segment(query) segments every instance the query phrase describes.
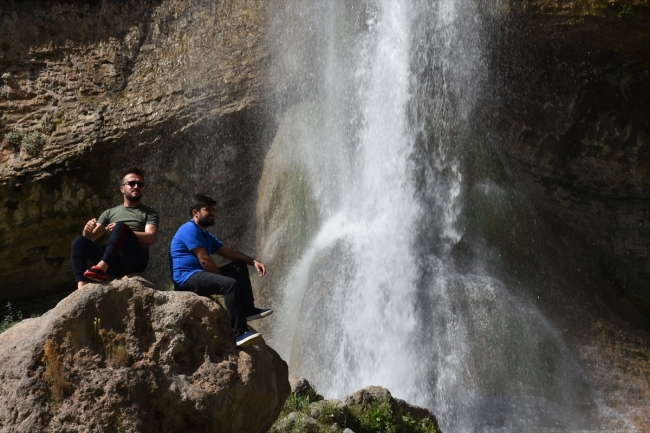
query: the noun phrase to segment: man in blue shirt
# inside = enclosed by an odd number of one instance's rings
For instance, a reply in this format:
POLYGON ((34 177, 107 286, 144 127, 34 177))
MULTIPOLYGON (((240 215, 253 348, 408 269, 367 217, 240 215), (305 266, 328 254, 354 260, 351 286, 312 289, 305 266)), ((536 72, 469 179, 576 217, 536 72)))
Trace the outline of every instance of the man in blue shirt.
POLYGON ((171 240, 169 259, 175 290, 184 291, 192 291, 201 296, 223 295, 232 327, 236 337, 237 346, 243 347, 261 340, 261 334, 249 332, 246 322, 268 316, 273 312, 269 309, 259 309, 254 306, 254 300, 247 265, 254 266, 261 279, 266 273, 266 268, 262 263, 240 252, 223 245, 217 238, 205 229, 214 225, 214 208, 216 201, 204 195, 199 194, 194 197, 194 202, 190 207, 191 220, 182 225, 171 240), (218 268, 210 256, 215 253, 233 262, 218 268))

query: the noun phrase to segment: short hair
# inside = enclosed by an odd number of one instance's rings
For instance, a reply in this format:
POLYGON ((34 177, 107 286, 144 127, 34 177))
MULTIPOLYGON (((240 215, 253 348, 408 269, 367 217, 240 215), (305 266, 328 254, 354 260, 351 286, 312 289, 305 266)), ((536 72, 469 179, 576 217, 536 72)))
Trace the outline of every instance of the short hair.
POLYGON ((192 218, 194 209, 199 212, 201 208, 209 206, 214 206, 217 202, 213 199, 203 194, 197 194, 193 197, 193 201, 189 208, 189 214, 192 218))
POLYGON ((124 178, 129 174, 135 174, 141 176, 144 180, 145 174, 144 170, 143 170, 136 166, 131 166, 124 171, 120 179, 121 186, 124 182, 124 178))

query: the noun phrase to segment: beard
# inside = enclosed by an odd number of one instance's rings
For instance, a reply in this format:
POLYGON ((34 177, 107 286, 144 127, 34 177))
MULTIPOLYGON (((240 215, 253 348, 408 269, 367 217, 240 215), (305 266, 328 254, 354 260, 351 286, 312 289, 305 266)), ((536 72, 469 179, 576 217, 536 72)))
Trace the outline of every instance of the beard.
POLYGON ((214 225, 214 217, 199 217, 198 220, 199 225, 203 227, 209 227, 214 225))
POLYGON ((136 196, 130 195, 132 194, 125 193, 125 198, 129 201, 138 202, 140 201, 142 197, 141 195, 136 196))

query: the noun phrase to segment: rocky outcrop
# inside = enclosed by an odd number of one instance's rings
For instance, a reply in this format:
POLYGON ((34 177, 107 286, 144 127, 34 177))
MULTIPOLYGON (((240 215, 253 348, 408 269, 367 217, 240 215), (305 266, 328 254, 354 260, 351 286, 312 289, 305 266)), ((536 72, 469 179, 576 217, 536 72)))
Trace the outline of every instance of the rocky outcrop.
POLYGON ((413 431, 434 431, 440 433, 441 431, 435 416, 428 409, 409 404, 403 400, 394 398, 387 389, 379 386, 369 386, 350 395, 341 400, 335 399, 324 400, 316 391, 305 378, 291 375, 289 379, 291 385, 292 399, 306 399, 309 404, 300 411, 293 411, 277 420, 270 432, 288 432, 297 430, 311 432, 327 430, 334 432, 352 432, 351 427, 365 431, 373 427, 366 424, 368 420, 364 415, 370 408, 374 408, 376 412, 375 419, 370 420, 377 431, 400 431, 404 430, 413 431), (407 427, 402 423, 411 423, 407 427))
POLYGON ((160 268, 161 284, 168 284, 166 265, 166 246, 176 227, 185 219, 185 206, 189 195, 201 191, 214 196, 219 202, 220 235, 236 245, 248 235, 247 225, 254 217, 254 197, 262 159, 249 157, 263 146, 263 117, 259 115, 267 53, 264 45, 265 7, 263 1, 215 2, 204 0, 138 0, 127 4, 110 1, 87 2, 45 1, 4 2, 0 9, 0 272, 4 279, 0 302, 23 300, 72 289, 68 246, 85 221, 118 202, 116 182, 123 167, 141 164, 148 172, 145 201, 164 215, 159 241, 162 247, 152 249, 152 268, 160 268))
POLYGON ((0 335, 0 432, 91 432, 102 431, 147 432, 211 431, 218 432, 265 432, 274 422, 290 392, 286 364, 274 350, 262 343, 239 350, 236 346, 226 311, 218 302, 187 292, 163 292, 147 287, 150 283, 137 277, 117 280, 105 285, 91 284, 75 292, 42 317, 23 321, 0 335))

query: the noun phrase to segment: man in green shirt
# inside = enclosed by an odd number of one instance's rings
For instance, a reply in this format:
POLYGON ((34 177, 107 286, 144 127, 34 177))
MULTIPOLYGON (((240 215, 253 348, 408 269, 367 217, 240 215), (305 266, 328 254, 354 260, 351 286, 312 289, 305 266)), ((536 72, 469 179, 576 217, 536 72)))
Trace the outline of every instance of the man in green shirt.
POLYGON ((74 275, 79 289, 90 281, 102 281, 107 279, 107 275, 119 277, 129 273, 141 272, 145 270, 149 260, 149 247, 156 242, 159 222, 159 217, 155 210, 140 203, 144 186, 144 172, 136 166, 126 170, 121 178, 120 189, 123 195, 123 204, 103 212, 98 219, 93 218, 87 222, 83 229, 82 234, 73 240, 71 248, 71 256, 74 275), (110 232, 110 237, 106 246, 99 245, 94 241, 106 232, 110 232), (85 271, 88 260, 96 264, 85 271))

